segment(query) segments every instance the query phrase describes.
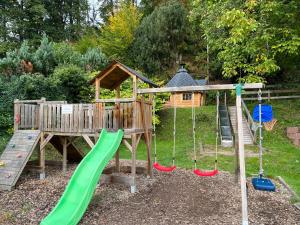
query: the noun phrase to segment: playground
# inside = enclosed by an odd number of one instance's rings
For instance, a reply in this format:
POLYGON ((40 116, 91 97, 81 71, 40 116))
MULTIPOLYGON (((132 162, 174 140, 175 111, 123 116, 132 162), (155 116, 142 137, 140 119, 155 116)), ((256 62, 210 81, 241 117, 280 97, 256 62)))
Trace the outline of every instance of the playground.
MULTIPOLYGON (((261 83, 245 84, 201 85, 170 86, 160 87, 136 71, 117 61, 114 61, 89 82, 95 86, 95 103, 83 104, 70 104, 61 101, 33 100, 15 100, 14 105, 14 134, 1 156, 0 188, 8 192, 1 192, 1 204, 5 210, 0 217, 4 223, 19 223, 24 220, 23 224, 75 224, 79 223, 86 224, 200 224, 249 224, 299 224, 299 211, 290 203, 291 193, 288 188, 268 176, 263 167, 263 153, 268 154, 263 147, 262 122, 273 121, 272 106, 262 105, 261 89, 265 86, 261 83), (177 108, 174 94, 173 106, 168 110, 169 116, 160 118, 168 121, 169 131, 162 131, 164 125, 157 126, 153 119, 156 113, 156 97, 161 93, 181 93, 190 103, 189 116, 179 123, 177 118, 183 111, 177 108), (209 115, 203 114, 202 109, 195 106, 195 93, 214 91, 215 105, 209 108, 209 115), (259 96, 252 117, 242 98, 243 90, 255 90, 259 96), (127 79, 132 82, 132 97, 122 97, 121 84, 127 79), (247 157, 259 159, 256 171, 246 174, 246 161, 247 157), (226 93, 220 101, 220 92, 235 91, 231 106, 226 106, 226 93), (222 171, 228 162, 224 157, 232 156, 234 175, 222 171), (101 99, 101 89, 109 89, 115 91, 115 97, 111 99, 101 99), (55 161, 55 157, 49 157, 61 153, 61 161, 55 161), (78 139, 85 143, 87 150, 78 145, 78 139), (148 85, 148 88, 140 88, 141 83, 148 85), (161 145, 163 138, 170 143, 161 145), (181 129, 188 124, 189 130, 181 129), (11 201, 18 204, 6 204, 11 201), (52 149, 47 148, 51 142, 52 149), (140 157, 146 161, 139 162, 140 157), (34 156, 36 160, 28 160, 34 156), (129 158, 125 162, 121 158, 129 158), (35 175, 39 173, 39 181, 35 175), (203 126, 204 122, 210 125, 203 126)), ((173 78, 184 76, 184 81, 189 76, 186 70, 181 67, 173 78)))
MULTIPOLYGON (((239 188, 236 184, 232 175, 226 172, 222 172, 215 177, 210 178, 200 177, 196 179, 194 174, 189 170, 179 169, 173 174, 160 173, 154 172, 154 179, 149 179, 143 176, 137 176, 138 193, 130 194, 122 184, 102 185, 96 188, 95 194, 83 218, 79 224, 240 224, 241 218, 239 188)), ((31 173, 22 176, 18 184, 19 188, 11 192, 1 192, 0 206, 1 210, 1 224, 38 224, 51 210, 59 199, 76 165, 69 167, 66 178, 61 175, 61 169, 47 169, 47 180, 39 180, 31 173)), ((300 218, 299 211, 289 203, 289 194, 279 186, 276 193, 256 191, 249 187, 249 223, 254 224, 287 224, 294 225, 299 224, 300 218)))

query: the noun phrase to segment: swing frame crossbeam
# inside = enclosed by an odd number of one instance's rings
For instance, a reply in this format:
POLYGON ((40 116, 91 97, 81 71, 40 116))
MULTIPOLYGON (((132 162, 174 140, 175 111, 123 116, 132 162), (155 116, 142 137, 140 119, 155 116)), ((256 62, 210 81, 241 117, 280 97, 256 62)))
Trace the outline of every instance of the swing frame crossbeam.
POLYGON ((242 206, 242 225, 249 225, 248 218, 248 210, 247 195, 246 178, 245 163, 244 142, 243 138, 242 115, 242 108, 241 104, 242 98, 242 90, 247 89, 262 89, 265 85, 262 83, 246 83, 244 84, 230 84, 214 85, 196 86, 174 87, 153 88, 141 89, 137 89, 137 93, 142 95, 145 94, 151 94, 169 92, 169 93, 182 92, 210 91, 215 90, 215 91, 228 90, 236 90, 236 100, 237 118, 237 122, 238 150, 240 181, 241 192, 242 206))

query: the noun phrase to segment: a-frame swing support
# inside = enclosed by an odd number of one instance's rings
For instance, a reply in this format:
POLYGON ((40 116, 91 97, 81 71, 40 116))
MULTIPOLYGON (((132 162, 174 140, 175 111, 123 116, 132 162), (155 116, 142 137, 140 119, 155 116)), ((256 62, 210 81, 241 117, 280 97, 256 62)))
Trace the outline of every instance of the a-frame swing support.
POLYGON ((244 146, 243 136, 242 119, 242 109, 241 105, 242 95, 242 89, 259 89, 263 88, 263 83, 250 83, 248 84, 236 84, 214 85, 197 86, 175 87, 156 88, 138 89, 137 92, 139 94, 146 94, 168 92, 195 92, 199 91, 222 90, 236 90, 236 103, 237 115, 238 145, 238 149, 240 176, 241 198, 242 202, 242 225, 248 225, 248 216, 247 197, 246 178, 245 161, 244 146))

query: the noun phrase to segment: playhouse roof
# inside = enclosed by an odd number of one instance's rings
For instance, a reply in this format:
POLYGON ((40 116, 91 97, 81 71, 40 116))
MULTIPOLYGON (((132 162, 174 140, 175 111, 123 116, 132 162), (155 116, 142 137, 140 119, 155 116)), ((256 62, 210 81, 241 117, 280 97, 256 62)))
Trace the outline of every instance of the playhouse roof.
POLYGON ((174 76, 166 85, 166 87, 175 87, 192 86, 197 86, 206 85, 206 82, 208 82, 204 79, 198 80, 194 80, 192 77, 182 65, 181 67, 174 76))
POLYGON ((113 90, 114 89, 131 76, 136 76, 137 78, 153 87, 158 87, 158 86, 146 77, 140 74, 140 73, 133 69, 115 60, 112 63, 104 69, 96 76, 89 82, 93 84, 94 84, 96 79, 99 78, 101 79, 100 83, 100 87, 113 90))

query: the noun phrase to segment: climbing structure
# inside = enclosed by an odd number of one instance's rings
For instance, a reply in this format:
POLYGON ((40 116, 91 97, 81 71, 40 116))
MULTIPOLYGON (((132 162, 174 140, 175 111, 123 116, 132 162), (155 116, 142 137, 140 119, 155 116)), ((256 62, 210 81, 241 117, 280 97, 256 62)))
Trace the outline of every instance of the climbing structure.
POLYGON ((0 168, 0 190, 11 190, 15 185, 25 166, 34 150, 37 146, 40 136, 41 132, 38 130, 20 130, 16 131, 6 147, 3 153, 0 158, 1 165, 0 168))

